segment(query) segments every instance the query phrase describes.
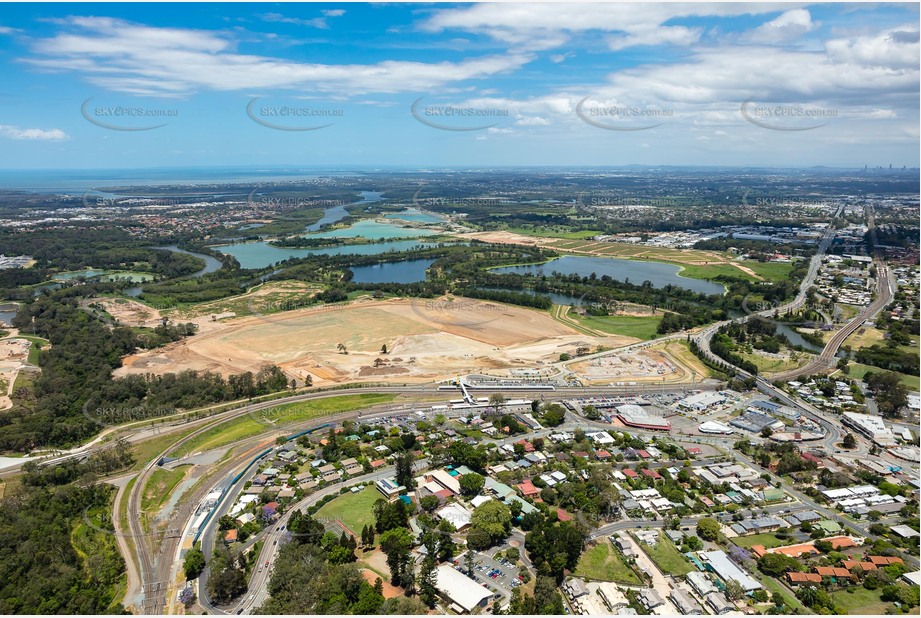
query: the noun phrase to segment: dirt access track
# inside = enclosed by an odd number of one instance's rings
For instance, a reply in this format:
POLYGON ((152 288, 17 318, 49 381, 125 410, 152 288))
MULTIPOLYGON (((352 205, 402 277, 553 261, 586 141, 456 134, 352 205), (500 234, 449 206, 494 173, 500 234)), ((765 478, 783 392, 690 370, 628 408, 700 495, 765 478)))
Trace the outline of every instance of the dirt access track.
POLYGON ((300 383, 310 375, 315 385, 360 381, 407 383, 427 382, 462 374, 546 364, 558 361, 563 351, 573 355, 577 347, 620 347, 638 340, 620 336, 590 337, 552 319, 548 313, 521 307, 463 298, 417 299, 366 300, 342 305, 317 307, 210 323, 208 330, 168 346, 128 356, 116 375, 177 372, 187 369, 227 374, 258 370, 262 366, 273 362, 300 383))

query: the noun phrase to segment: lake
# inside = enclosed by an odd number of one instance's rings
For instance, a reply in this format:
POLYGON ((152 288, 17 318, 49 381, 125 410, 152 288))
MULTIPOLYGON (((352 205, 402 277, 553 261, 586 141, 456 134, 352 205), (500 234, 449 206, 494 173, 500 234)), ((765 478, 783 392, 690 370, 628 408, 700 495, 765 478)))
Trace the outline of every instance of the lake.
POLYGON ((418 259, 395 262, 386 262, 374 265, 351 267, 354 276, 352 281, 356 283, 414 283, 424 281, 426 277, 426 270, 435 261, 431 259, 418 259))
MULTIPOLYGON (((314 232, 320 230, 323 226, 335 223, 349 216, 346 206, 351 204, 335 206, 325 209, 322 218, 315 223, 305 228, 306 232, 314 232)), ((365 204, 380 201, 382 194, 381 192, 365 191, 360 191, 361 199, 353 204, 365 204)))
POLYGON ((588 276, 593 272, 599 277, 606 275, 617 281, 628 281, 638 286, 648 279, 654 287, 661 288, 672 285, 704 294, 723 294, 725 290, 721 284, 679 276, 680 266, 657 262, 650 262, 601 257, 573 256, 564 256, 539 265, 520 265, 497 268, 490 271, 498 274, 507 273, 530 274, 540 275, 555 272, 588 276))
POLYGON ((252 269, 263 268, 290 258, 299 258, 314 255, 372 255, 392 251, 407 251, 419 246, 431 246, 431 243, 425 243, 412 239, 359 245, 351 245, 320 248, 285 248, 272 246, 265 242, 255 242, 213 247, 223 253, 234 256, 238 261, 243 269, 252 269))

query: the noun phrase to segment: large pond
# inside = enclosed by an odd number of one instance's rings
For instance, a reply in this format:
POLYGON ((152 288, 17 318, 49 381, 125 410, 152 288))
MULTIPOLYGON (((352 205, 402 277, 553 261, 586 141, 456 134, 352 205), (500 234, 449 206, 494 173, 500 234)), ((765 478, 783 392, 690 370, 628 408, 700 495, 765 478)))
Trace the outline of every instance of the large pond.
POLYGON ((354 276, 352 281, 356 283, 414 283, 424 281, 426 277, 426 271, 434 261, 433 259, 418 259, 395 262, 387 262, 365 266, 351 267, 354 276))
POLYGON ((725 290, 721 284, 679 276, 680 267, 671 264, 620 259, 616 258, 577 256, 564 256, 539 265, 522 265, 503 267, 491 270, 495 273, 510 273, 542 275, 557 272, 565 275, 574 274, 585 276, 595 273, 599 277, 607 275, 616 280, 640 285, 648 279, 654 287, 661 288, 672 285, 706 294, 723 294, 725 290))
POLYGON ((424 243, 414 239, 358 245, 351 245, 323 248, 311 248, 307 249, 274 247, 265 242, 242 243, 234 245, 220 246, 213 247, 226 254, 233 255, 238 261, 242 268, 249 269, 263 268, 291 258, 308 257, 312 255, 371 255, 394 251, 407 251, 420 246, 428 246, 432 243, 424 243))

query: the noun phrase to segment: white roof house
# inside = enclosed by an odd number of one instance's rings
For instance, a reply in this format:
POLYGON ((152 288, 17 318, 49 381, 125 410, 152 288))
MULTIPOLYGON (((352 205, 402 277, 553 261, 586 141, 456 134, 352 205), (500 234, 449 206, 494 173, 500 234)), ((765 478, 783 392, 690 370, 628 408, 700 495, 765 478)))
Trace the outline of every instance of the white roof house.
POLYGON ((588 433, 587 432, 586 436, 593 440, 597 444, 605 445, 610 444, 614 444, 615 442, 614 438, 608 433, 604 431, 588 433))
POLYGON ((457 503, 451 503, 439 509, 435 512, 440 518, 448 521, 454 526, 456 530, 461 530, 470 525, 472 518, 472 512, 461 505, 457 503))

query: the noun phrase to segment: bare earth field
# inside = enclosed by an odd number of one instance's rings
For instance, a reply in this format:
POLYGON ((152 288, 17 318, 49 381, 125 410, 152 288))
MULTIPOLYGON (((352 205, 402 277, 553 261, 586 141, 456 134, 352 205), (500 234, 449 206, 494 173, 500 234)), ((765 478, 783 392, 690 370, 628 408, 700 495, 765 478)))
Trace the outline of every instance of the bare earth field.
POLYGON ((378 301, 370 299, 345 305, 327 306, 208 323, 197 335, 165 347, 127 357, 116 375, 175 372, 187 369, 212 371, 224 374, 252 371, 267 363, 274 363, 300 382, 310 376, 317 385, 357 381, 427 382, 461 374, 554 363, 564 351, 571 354, 582 345, 617 348, 637 340, 620 336, 590 337, 552 319, 548 313, 519 307, 469 299, 441 300, 435 301, 400 299, 378 301), (387 346, 388 354, 381 354, 381 346, 387 346), (339 344, 348 352, 340 353, 339 344))

